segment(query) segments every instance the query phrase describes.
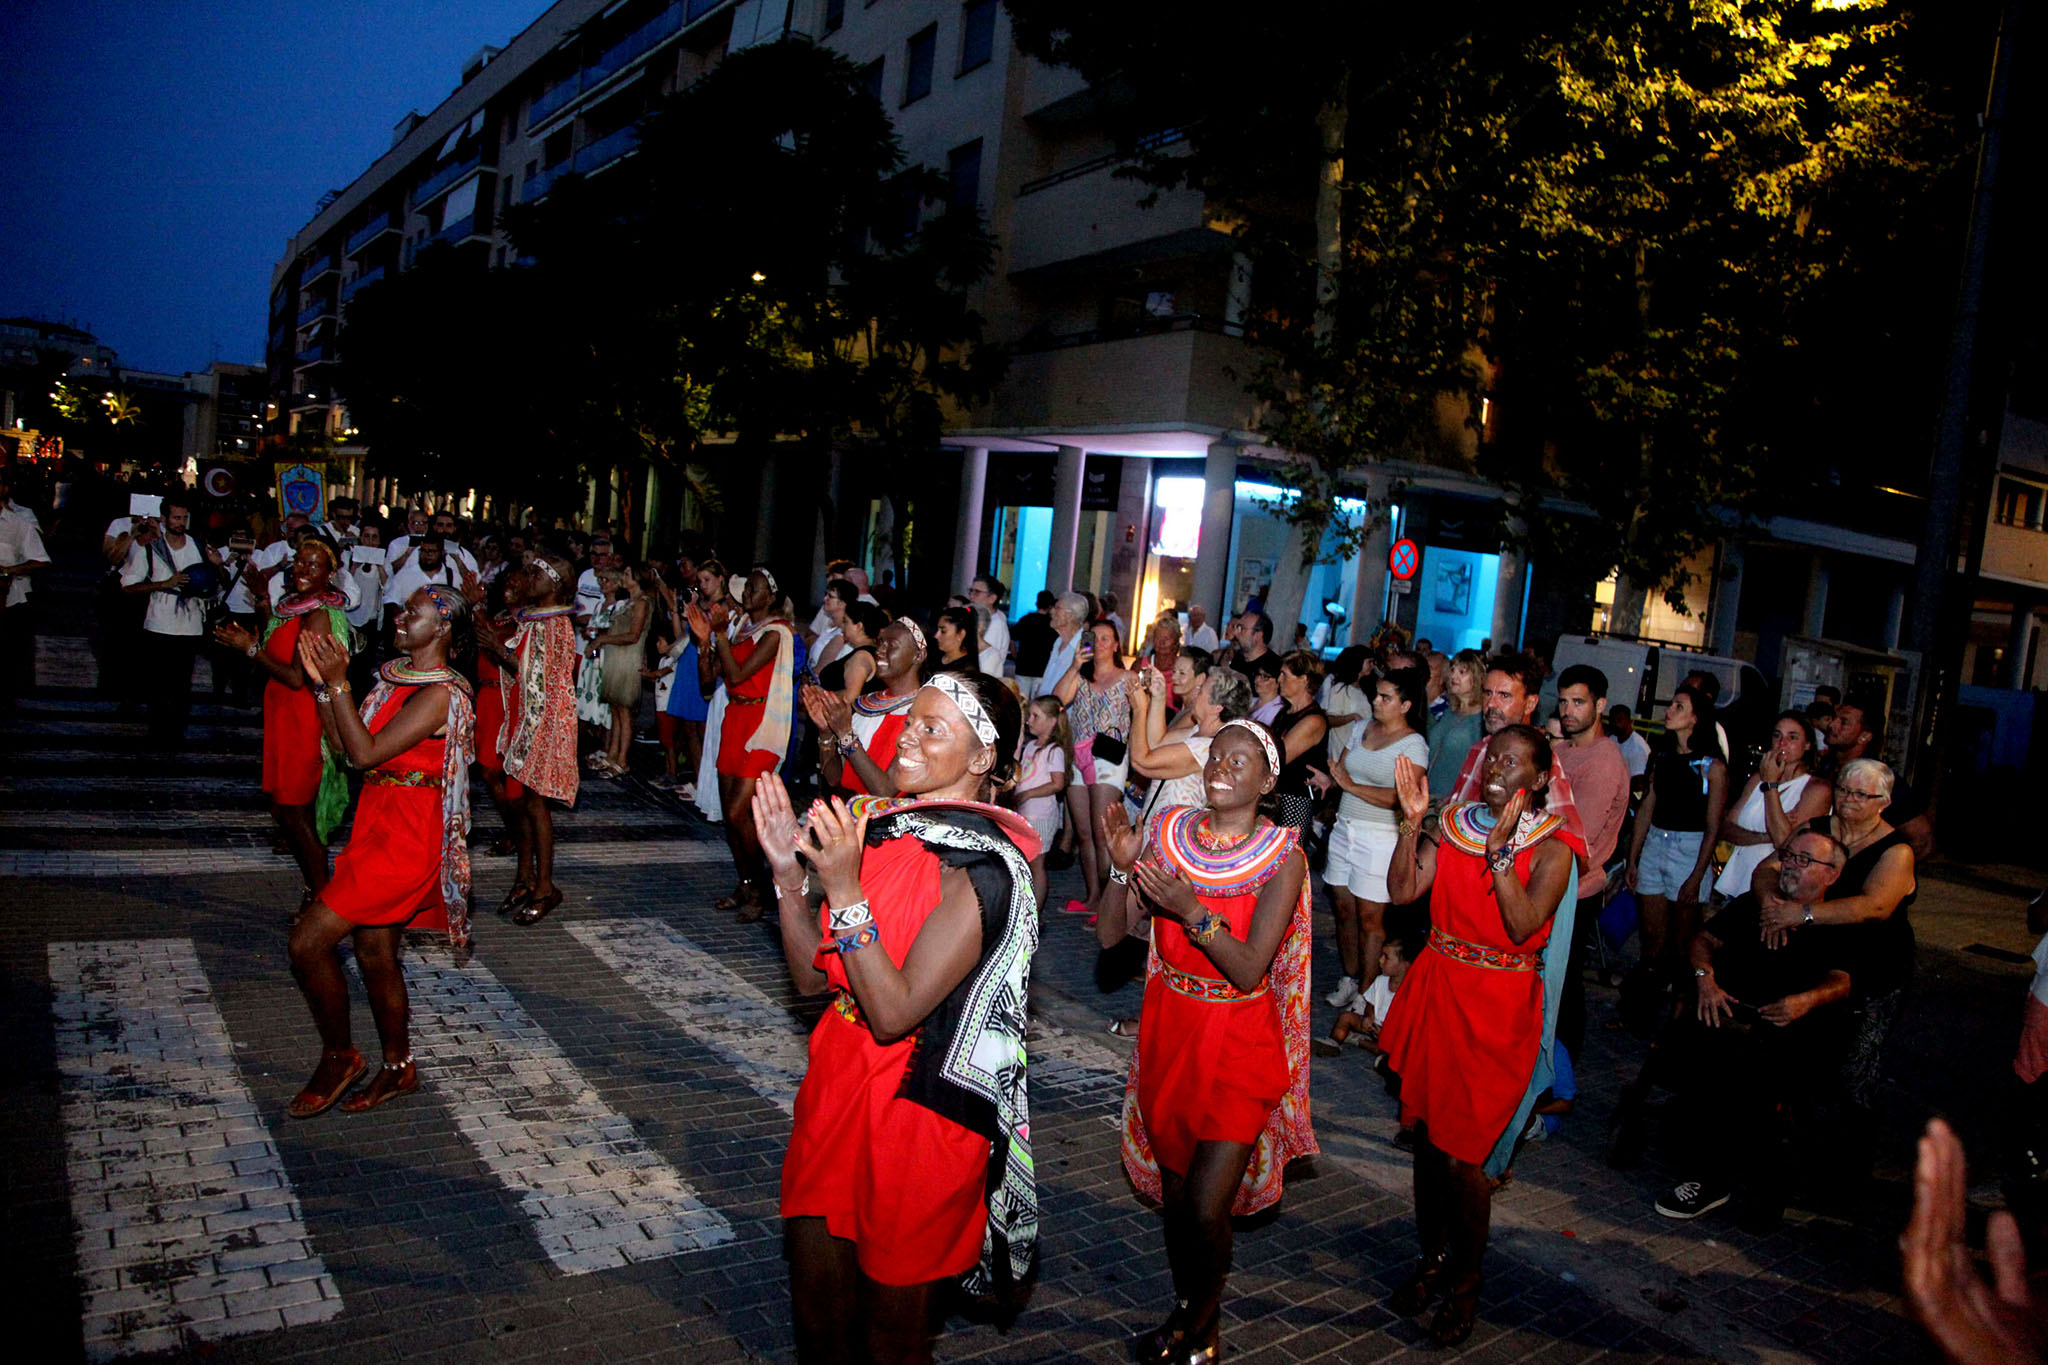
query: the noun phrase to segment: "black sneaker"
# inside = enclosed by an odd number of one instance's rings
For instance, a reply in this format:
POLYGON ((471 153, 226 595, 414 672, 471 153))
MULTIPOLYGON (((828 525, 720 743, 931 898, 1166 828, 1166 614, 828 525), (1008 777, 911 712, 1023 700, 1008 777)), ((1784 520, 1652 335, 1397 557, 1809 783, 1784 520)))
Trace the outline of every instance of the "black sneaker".
POLYGON ((1732 1191, 1725 1187, 1711 1187, 1696 1181, 1686 1181, 1678 1184, 1656 1201, 1655 1208, 1660 1215, 1677 1220, 1691 1220, 1726 1204, 1731 1197, 1732 1191))

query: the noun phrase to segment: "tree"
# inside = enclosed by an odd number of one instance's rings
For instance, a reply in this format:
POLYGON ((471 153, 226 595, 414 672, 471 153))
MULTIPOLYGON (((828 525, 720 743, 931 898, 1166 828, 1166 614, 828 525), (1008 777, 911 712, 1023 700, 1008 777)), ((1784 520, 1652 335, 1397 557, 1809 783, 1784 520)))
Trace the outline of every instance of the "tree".
POLYGON ((1318 545, 1338 487, 1359 465, 1394 456, 1472 466, 1509 490, 1503 528, 1582 573, 1682 593, 1687 558, 1738 519, 1825 484, 1845 411, 1895 409, 1898 377, 1927 362, 1915 325, 1937 307, 1943 282, 1923 278, 1916 252, 1938 228, 1896 205, 1925 203, 1958 143, 1909 70, 1903 22, 1872 0, 1699 0, 1687 7, 1618 0, 1572 6, 1486 5, 1443 19, 1340 4, 1241 19, 1232 39, 1143 31, 1139 17, 1059 0, 1012 0, 1021 42, 1124 97, 1111 103, 1119 130, 1186 126, 1190 152, 1138 154, 1133 173, 1149 184, 1194 183, 1237 218, 1262 284, 1255 335, 1268 357, 1249 387, 1264 404, 1264 434, 1296 455, 1304 545, 1318 545), (1314 191, 1335 109, 1342 111, 1338 278, 1328 279, 1317 248, 1334 215, 1314 191), (1842 353, 1871 356, 1873 335, 1901 343, 1870 372, 1850 374, 1842 353), (1874 292, 1893 306, 1879 319, 1866 302, 1844 318, 1841 300, 1874 292), (1562 500, 1588 511, 1609 536, 1548 510, 1562 500), (1482 397, 1495 419, 1479 430, 1482 397))

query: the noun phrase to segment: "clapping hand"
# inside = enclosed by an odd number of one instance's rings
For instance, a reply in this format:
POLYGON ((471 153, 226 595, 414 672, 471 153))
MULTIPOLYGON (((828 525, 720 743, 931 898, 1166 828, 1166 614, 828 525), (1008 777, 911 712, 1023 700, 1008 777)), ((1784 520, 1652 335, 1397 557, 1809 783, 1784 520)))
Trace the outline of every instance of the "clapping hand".
POLYGON ((232 621, 226 621, 216 627, 213 634, 216 642, 224 647, 238 652, 245 653, 258 643, 256 637, 244 627, 232 621))
POLYGON ((306 675, 313 683, 322 685, 343 680, 346 675, 349 654, 340 641, 331 635, 310 635, 302 633, 299 639, 297 652, 300 664, 306 675))
POLYGON ((1137 862, 1133 870, 1133 877, 1155 914, 1164 914, 1188 925, 1200 919, 1207 913, 1196 896, 1192 886, 1182 874, 1158 861, 1137 862))
POLYGON ((1395 767, 1396 811, 1398 817, 1418 826, 1427 814, 1430 802, 1426 770, 1404 755, 1396 756, 1395 767))
POLYGON ((466 600, 473 606, 481 605, 485 599, 485 589, 477 574, 464 564, 461 568, 461 589, 466 600))
POLYGON ((756 831, 762 851, 779 886, 789 890, 805 878, 798 857, 802 831, 795 817, 786 789, 779 777, 771 773, 756 781, 751 803, 756 831))
POLYGON ((711 622, 701 607, 695 601, 685 605, 684 614, 686 623, 692 634, 701 646, 709 642, 711 635, 711 622))
POLYGON ((1130 872, 1136 863, 1142 848, 1143 836, 1132 827, 1122 802, 1116 802, 1109 806, 1099 819, 1099 829, 1113 866, 1120 872, 1130 872))
POLYGON ((820 801, 813 804, 806 836, 799 844, 799 849, 816 870, 830 900, 835 905, 849 904, 861 897, 859 874, 864 853, 868 818, 865 814, 856 817, 844 801, 836 797, 828 801, 820 801))

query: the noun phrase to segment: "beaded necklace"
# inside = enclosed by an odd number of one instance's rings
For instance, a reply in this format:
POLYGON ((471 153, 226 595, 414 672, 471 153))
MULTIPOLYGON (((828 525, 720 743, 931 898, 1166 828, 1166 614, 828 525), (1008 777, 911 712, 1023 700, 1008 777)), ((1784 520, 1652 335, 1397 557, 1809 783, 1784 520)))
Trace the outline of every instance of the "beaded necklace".
POLYGON ((568 615, 574 610, 569 604, 551 607, 528 609, 523 608, 514 612, 514 619, 521 623, 568 615))
POLYGON ((869 716, 886 716, 907 710, 915 698, 918 689, 913 688, 910 692, 898 695, 882 693, 864 694, 855 699, 852 708, 858 714, 869 716))
POLYGON ((445 666, 437 669, 415 669, 402 659, 392 659, 381 665, 378 671, 379 677, 394 686, 410 687, 446 683, 468 690, 467 681, 453 669, 445 666))
POLYGON ((280 618, 289 619, 308 614, 315 610, 326 607, 345 608, 346 602, 344 594, 337 590, 330 590, 324 593, 305 595, 286 599, 273 609, 272 615, 280 618))

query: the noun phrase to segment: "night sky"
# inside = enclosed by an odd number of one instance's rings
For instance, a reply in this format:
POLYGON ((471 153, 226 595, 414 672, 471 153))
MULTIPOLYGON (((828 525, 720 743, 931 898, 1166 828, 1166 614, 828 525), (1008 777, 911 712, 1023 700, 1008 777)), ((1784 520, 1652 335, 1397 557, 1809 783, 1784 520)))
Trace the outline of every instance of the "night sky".
POLYGON ((288 236, 311 218, 324 191, 345 186, 389 147, 392 125, 410 108, 425 114, 455 90, 462 62, 484 43, 502 46, 548 7, 547 0, 133 0, 0 0, 0 53, 6 54, 7 94, 0 98, 0 170, 9 211, 0 222, 0 316, 33 315, 76 321, 116 349, 127 368, 173 371, 203 368, 211 359, 262 363, 270 272, 288 236))

